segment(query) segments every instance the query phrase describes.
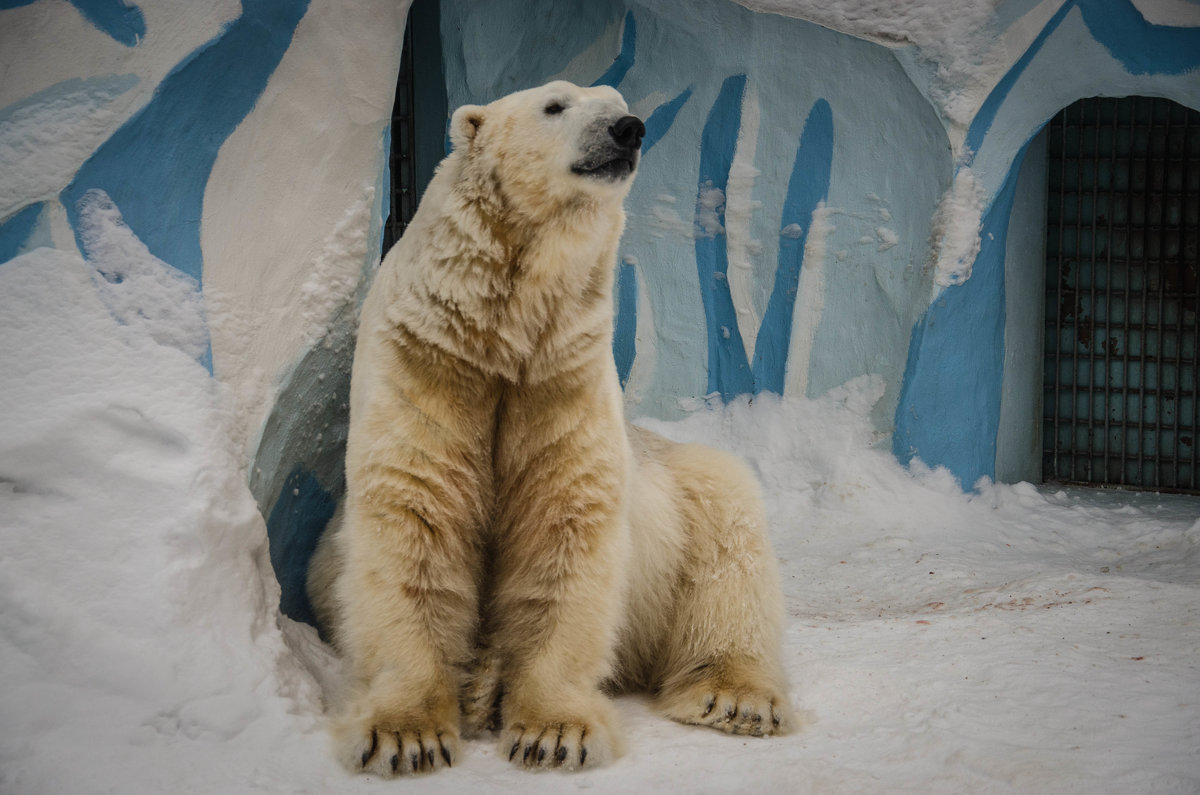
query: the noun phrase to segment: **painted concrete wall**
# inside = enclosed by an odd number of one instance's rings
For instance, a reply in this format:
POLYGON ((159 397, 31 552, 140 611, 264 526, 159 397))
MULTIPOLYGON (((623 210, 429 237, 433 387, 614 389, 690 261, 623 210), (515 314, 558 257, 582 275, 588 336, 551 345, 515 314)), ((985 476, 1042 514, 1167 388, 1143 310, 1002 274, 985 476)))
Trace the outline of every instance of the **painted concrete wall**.
POLYGON ((1130 3, 1123 0, 1071 0, 1034 6, 1026 15, 1023 30, 1036 33, 981 103, 967 128, 959 172, 969 171, 982 199, 980 247, 968 280, 940 291, 912 332, 892 446, 901 461, 919 457, 928 463, 946 466, 968 487, 981 477, 994 478, 1002 398, 1005 392, 1004 333, 1006 243, 1018 176, 1029 142, 1058 110, 1085 96, 1162 95, 1194 109, 1200 106, 1200 6, 1192 3, 1130 3))

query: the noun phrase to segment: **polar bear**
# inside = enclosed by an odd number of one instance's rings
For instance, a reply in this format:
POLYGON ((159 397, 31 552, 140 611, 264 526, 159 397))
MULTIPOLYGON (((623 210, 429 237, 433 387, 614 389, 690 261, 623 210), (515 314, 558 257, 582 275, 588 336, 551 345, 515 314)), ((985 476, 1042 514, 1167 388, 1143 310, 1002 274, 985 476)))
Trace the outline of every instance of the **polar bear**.
POLYGON ((458 757, 461 735, 497 728, 504 757, 521 766, 573 768, 603 764, 623 748, 609 694, 632 687, 652 692, 663 713, 677 720, 749 735, 783 734, 794 724, 781 660, 782 596, 758 484, 740 460, 708 448, 676 444, 626 424, 611 346, 613 274, 624 221, 623 202, 636 169, 644 127, 614 89, 555 82, 480 106, 460 107, 450 121, 452 152, 440 165, 410 226, 385 260, 363 306, 352 372, 346 499, 313 561, 308 588, 318 616, 345 657, 349 686, 332 728, 336 753, 348 768, 387 776, 449 767, 458 757))

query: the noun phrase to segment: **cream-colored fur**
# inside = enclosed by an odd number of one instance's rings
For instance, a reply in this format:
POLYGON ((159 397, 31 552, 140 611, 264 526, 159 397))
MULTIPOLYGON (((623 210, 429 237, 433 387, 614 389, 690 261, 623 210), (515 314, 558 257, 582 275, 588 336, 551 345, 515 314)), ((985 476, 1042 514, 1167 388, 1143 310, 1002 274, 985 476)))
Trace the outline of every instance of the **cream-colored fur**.
POLYGON ((612 153, 611 125, 629 113, 617 91, 558 82, 455 112, 451 122, 452 154, 442 163, 404 237, 387 257, 363 307, 352 378, 346 500, 310 571, 309 588, 318 616, 348 661, 349 692, 332 725, 337 753, 347 767, 385 775, 437 769, 458 757, 460 733, 497 727, 504 756, 520 766, 570 768, 603 763, 622 750, 608 688, 648 688, 672 718, 752 735, 785 732, 793 721, 780 660, 782 599, 757 484, 743 464, 711 449, 676 444, 625 425, 611 348, 613 271, 631 176, 583 174, 612 153))

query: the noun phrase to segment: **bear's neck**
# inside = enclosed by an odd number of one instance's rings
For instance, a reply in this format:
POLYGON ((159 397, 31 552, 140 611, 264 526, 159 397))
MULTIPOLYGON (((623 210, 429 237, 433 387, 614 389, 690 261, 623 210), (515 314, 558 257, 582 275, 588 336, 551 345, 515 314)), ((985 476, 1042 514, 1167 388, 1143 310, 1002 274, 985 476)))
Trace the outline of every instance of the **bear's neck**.
POLYGON ((552 376, 551 370, 576 368, 581 357, 611 356, 613 274, 616 263, 616 246, 625 221, 621 205, 606 208, 594 202, 563 208, 552 217, 524 218, 490 198, 477 200, 453 195, 445 208, 408 249, 418 261, 408 263, 402 300, 396 302, 394 321, 470 366, 513 382, 552 376))

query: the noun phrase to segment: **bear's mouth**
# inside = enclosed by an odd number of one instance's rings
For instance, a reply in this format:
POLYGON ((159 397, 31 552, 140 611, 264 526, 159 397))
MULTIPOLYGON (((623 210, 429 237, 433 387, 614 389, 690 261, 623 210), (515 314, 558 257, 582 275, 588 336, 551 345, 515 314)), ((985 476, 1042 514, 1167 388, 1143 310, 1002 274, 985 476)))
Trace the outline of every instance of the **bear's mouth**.
POLYGON ((633 174, 636 164, 634 158, 619 156, 597 164, 592 162, 579 162, 571 166, 572 172, 578 175, 609 181, 617 181, 627 178, 633 174))

